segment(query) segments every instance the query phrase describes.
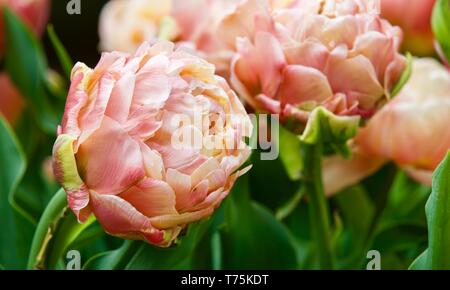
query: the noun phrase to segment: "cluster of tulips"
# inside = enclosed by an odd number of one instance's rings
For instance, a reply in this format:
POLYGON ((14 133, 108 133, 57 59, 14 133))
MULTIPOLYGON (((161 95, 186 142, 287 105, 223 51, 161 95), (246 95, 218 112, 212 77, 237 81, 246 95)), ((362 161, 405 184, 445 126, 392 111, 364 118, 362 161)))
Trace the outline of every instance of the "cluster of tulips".
MULTIPOLYGON (((13 51, 20 50, 27 41, 38 45, 48 20, 50 0, 1 0, 0 51, 6 67, 0 75, 0 111, 4 117, 2 130, 18 137, 11 143, 28 148, 22 136, 32 134, 23 119, 38 119, 34 124, 53 145, 52 150, 47 146, 39 162, 29 157, 53 189, 62 187, 35 216, 34 236, 28 247, 28 268, 60 268, 66 253, 93 226, 113 236, 127 240, 122 261, 132 258, 133 245, 153 249, 162 259, 186 245, 200 224, 219 220, 220 226, 203 240, 212 245, 199 250, 222 253, 222 267, 311 268, 358 268, 373 243, 377 223, 386 211, 386 204, 376 209, 367 231, 347 234, 345 225, 339 240, 340 211, 335 207, 347 198, 352 199, 349 211, 366 210, 357 189, 377 175, 382 175, 370 188, 383 188, 367 199, 392 199, 392 177, 383 174, 392 167, 411 187, 402 189, 426 188, 428 240, 419 239, 407 259, 410 263, 425 250, 411 267, 450 268, 450 257, 441 256, 438 246, 446 243, 445 231, 445 196, 450 195, 448 154, 450 147, 450 70, 447 63, 450 52, 450 13, 448 0, 109 0, 99 15, 100 60, 93 69, 79 61, 74 65, 52 28, 47 32, 66 72, 68 83, 57 72, 33 63, 24 69, 44 75, 30 80, 24 79, 13 51), (267 227, 264 237, 270 240, 274 222, 287 235, 295 235, 285 228, 303 223, 309 232, 306 243, 314 248, 311 260, 304 261, 307 250, 297 242, 290 246, 297 252, 294 264, 270 260, 268 264, 251 263, 234 252, 233 264, 227 259, 226 249, 242 253, 245 242, 229 236, 252 236, 258 242, 258 233, 267 227), (280 181, 265 164, 275 164, 259 157, 265 148, 253 148, 249 143, 256 135, 265 134, 277 144, 279 152, 277 161, 286 176, 282 189, 276 186, 280 181), (340 251, 335 240, 365 241, 351 267, 339 260, 340 251), (249 203, 249 195, 266 206, 270 220, 257 217, 259 210, 246 212, 238 203, 249 203), (65 102, 53 121, 39 105, 44 94, 50 95, 47 103, 65 102), (255 124, 249 114, 257 116, 276 115, 278 123, 255 124), (184 142, 181 146, 173 141, 180 136, 200 137, 200 143, 184 142), (256 179, 259 184, 257 190, 250 184, 256 179), (207 140, 216 146, 204 147, 207 140), (41 79, 46 89, 38 89, 41 79), (269 130, 280 125, 280 132, 269 130), (288 186, 293 193, 285 197, 288 186), (239 223, 251 225, 240 229, 239 223)), ((8 201, 26 215, 27 207, 13 200, 20 188, 20 177, 0 201, 8 201)), ((7 146, 0 145, 1 171, 8 171, 7 146)), ((109 267, 94 259, 88 266, 109 267)), ((21 196, 32 195, 25 186, 21 196)), ((7 266, 0 250, 0 265, 7 266)), ((40 191, 42 185, 34 184, 34 191, 40 191)), ((284 243, 266 248, 271 251, 284 243)), ((25 63, 33 58, 24 56, 25 63)), ((349 219, 360 219, 356 214, 349 219)))

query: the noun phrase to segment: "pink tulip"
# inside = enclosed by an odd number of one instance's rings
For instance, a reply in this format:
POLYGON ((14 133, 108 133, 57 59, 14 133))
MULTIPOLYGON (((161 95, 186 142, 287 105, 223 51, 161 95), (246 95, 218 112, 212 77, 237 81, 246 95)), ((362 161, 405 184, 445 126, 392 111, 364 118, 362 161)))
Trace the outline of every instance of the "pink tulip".
POLYGON ((159 42, 153 46, 146 43, 133 55, 115 52, 104 54, 94 70, 78 62, 72 73, 72 82, 63 119, 53 151, 53 160, 55 175, 66 191, 69 205, 82 223, 92 212, 107 232, 113 235, 129 239, 141 239, 159 246, 168 246, 188 224, 210 216, 229 192, 235 181, 244 171, 236 171, 248 157, 250 151, 242 138, 250 135, 252 125, 240 101, 224 80, 214 74, 214 66, 182 48, 175 50, 170 42, 159 42), (179 142, 178 134, 191 132, 195 137, 194 142, 179 142), (202 145, 209 140, 215 140, 215 144, 228 146, 197 146, 198 136, 202 145))
POLYGON ((22 97, 18 91, 10 80, 7 74, 3 73, 0 73, 0 114, 3 114, 7 121, 13 124, 15 123, 23 109, 24 105, 24 101, 22 97))
POLYGON ((315 107, 321 105, 338 115, 357 115, 369 117, 385 102, 405 67, 405 58, 397 52, 401 39, 401 30, 392 26, 378 15, 377 1, 318 1, 306 0, 297 2, 293 8, 283 9, 272 9, 266 0, 246 0, 222 22, 219 33, 237 53, 232 63, 231 76, 232 84, 239 94, 252 106, 258 110, 281 114, 282 118, 292 119, 303 123, 307 121, 310 111, 315 107))
MULTIPOLYGON (((44 31, 46 25, 49 17, 50 8, 51 0, 0 0, 0 9, 4 6, 9 7, 14 12, 18 14, 25 22, 35 33, 40 34, 44 31)), ((3 15, 4 14, 0 13, 0 52, 4 53, 3 52, 4 48, 3 23, 3 15)))
POLYGON ((431 55, 434 53, 433 40, 434 39, 431 24, 431 18, 435 0, 381 0, 381 12, 383 17, 387 19, 392 23, 401 27, 404 32, 404 41, 403 46, 405 50, 417 55, 431 55))
POLYGON ((134 53, 144 41, 154 42, 160 37, 169 40, 175 40, 178 35, 177 27, 172 23, 173 19, 170 16, 173 4, 173 0, 110 0, 104 7, 101 13, 99 24, 100 46, 103 51, 120 51, 134 53))
POLYGON ((327 194, 335 193, 357 182, 373 173, 388 161, 393 161, 403 168, 411 177, 424 184, 431 185, 431 177, 432 173, 445 156, 450 147, 450 132, 448 128, 450 121, 450 72, 434 59, 428 58, 414 59, 413 72, 411 78, 397 97, 376 114, 359 133, 355 141, 356 152, 351 160, 344 160, 338 156, 326 158, 324 162, 324 181, 327 194))
POLYGON ((218 74, 228 78, 230 65, 233 54, 233 51, 227 48, 217 30, 222 20, 227 14, 232 12, 240 0, 174 0, 174 8, 172 14, 176 21, 180 29, 179 42, 187 42, 192 44, 200 53, 200 55, 215 65, 218 74))
POLYGON ((401 166, 405 168, 422 182, 431 184, 431 174, 443 159, 450 147, 450 132, 448 128, 450 121, 450 73, 439 63, 433 59, 416 59, 414 63, 413 74, 410 80, 397 97, 377 114, 359 134, 357 140, 361 147, 368 152, 394 161, 401 166))
POLYGON ((217 32, 217 28, 223 17, 233 9, 240 0, 110 0, 101 12, 99 28, 102 50, 113 51, 135 52, 143 41, 155 42, 159 39, 174 41, 179 45, 186 45, 198 50, 199 54, 210 62, 216 65, 217 73, 224 76, 228 75, 232 52, 223 43, 217 32))

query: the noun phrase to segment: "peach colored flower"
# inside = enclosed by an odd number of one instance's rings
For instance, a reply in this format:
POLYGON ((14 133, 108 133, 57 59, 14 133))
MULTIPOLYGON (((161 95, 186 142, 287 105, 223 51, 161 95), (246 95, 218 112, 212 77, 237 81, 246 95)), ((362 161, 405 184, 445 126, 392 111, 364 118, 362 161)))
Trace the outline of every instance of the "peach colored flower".
POLYGON ((369 118, 390 96, 390 91, 399 78, 405 67, 405 58, 397 52, 401 39, 401 29, 392 26, 378 15, 378 1, 331 0, 323 1, 299 1, 293 8, 281 9, 272 9, 266 0, 246 0, 231 14, 225 18, 221 25, 220 34, 237 53, 232 63, 231 80, 235 89, 250 105, 258 110, 281 114, 281 118, 306 122, 312 109, 320 105, 339 115, 358 115, 369 118))
POLYGON ((362 128, 355 140, 355 146, 357 153, 352 160, 345 161, 338 157, 325 158, 324 166, 325 186, 328 193, 334 193, 368 176, 388 161, 393 161, 403 168, 412 177, 422 183, 430 185, 432 173, 445 156, 450 148, 450 132, 448 128, 450 121, 450 72, 434 59, 428 58, 414 59, 413 72, 411 78, 396 98, 390 102, 369 121, 366 127, 362 128))
POLYGON ((450 123, 450 73, 439 63, 433 59, 423 58, 425 59, 415 59, 412 77, 400 94, 371 120, 367 126, 358 134, 357 141, 364 150, 372 154, 379 155, 394 161, 401 166, 407 168, 409 172, 414 174, 418 177, 425 176, 419 172, 428 172, 429 178, 423 181, 431 184, 431 174, 443 159, 450 147, 450 131, 447 127, 450 123))
POLYGON ((101 13, 99 23, 100 48, 105 51, 120 51, 134 53, 141 44, 145 41, 155 42, 158 38, 163 38, 167 40, 174 40, 177 36, 177 28, 170 17, 173 0, 110 0, 104 7, 101 13))
POLYGON ((100 17, 100 29, 101 49, 108 51, 118 50, 116 51, 135 52, 143 41, 155 42, 159 38, 176 42, 178 46, 183 45, 189 46, 199 51, 199 55, 216 65, 217 73, 224 76, 228 75, 232 52, 223 43, 217 32, 217 28, 222 18, 234 8, 240 0, 111 0, 104 8, 100 17))
POLYGON ((72 82, 61 127, 58 131, 58 138, 54 146, 53 157, 55 175, 66 191, 69 205, 81 222, 93 213, 108 233, 128 239, 141 239, 159 246, 169 246, 183 228, 190 223, 210 216, 229 192, 234 182, 244 171, 236 171, 248 157, 250 150, 242 138, 250 135, 252 125, 240 101, 224 80, 214 74, 214 66, 182 48, 175 50, 170 42, 159 42, 153 46, 146 43, 133 55, 115 52, 104 54, 95 69, 91 69, 80 63, 75 66, 72 73, 72 82), (173 143, 179 132, 191 132, 203 141, 215 139, 217 145, 231 144, 231 146, 197 146, 190 142, 173 143))
POLYGON ((11 81, 6 73, 0 73, 0 112, 6 119, 8 121, 12 124, 14 124, 23 110, 25 103, 21 95, 14 85, 11 81))
POLYGON ((228 14, 232 12, 240 0, 174 0, 174 8, 172 14, 176 21, 180 30, 180 34, 177 40, 179 42, 191 43, 193 47, 199 51, 200 55, 215 65, 218 74, 225 77, 229 77, 229 69, 233 53, 224 43, 221 36, 217 30, 223 18, 228 14), (202 13, 199 15, 199 10, 202 13))
POLYGON ((403 45, 404 49, 416 55, 430 55, 434 54, 434 49, 433 42, 434 38, 431 26, 431 18, 435 0, 381 0, 381 15, 392 23, 401 27, 404 33, 404 40, 403 45))

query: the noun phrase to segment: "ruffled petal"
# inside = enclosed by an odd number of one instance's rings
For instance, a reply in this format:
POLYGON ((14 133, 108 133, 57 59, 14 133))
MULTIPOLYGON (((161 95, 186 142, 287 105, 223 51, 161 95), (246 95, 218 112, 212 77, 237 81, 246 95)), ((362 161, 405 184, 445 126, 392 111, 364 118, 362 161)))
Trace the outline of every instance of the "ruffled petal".
POLYGON ((99 193, 116 194, 126 190, 140 180, 145 176, 144 164, 140 148, 139 143, 128 135, 123 129, 120 124, 108 117, 105 117, 101 127, 87 140, 81 145, 77 154, 78 167, 88 187, 99 193))
POLYGON ((98 221, 106 231, 112 235, 130 239, 142 239, 152 244, 160 246, 168 246, 174 237, 168 232, 155 228, 149 218, 146 217, 135 209, 133 206, 120 197, 112 195, 103 195, 92 192, 92 209, 98 221))
POLYGON ((175 207, 175 193, 168 183, 155 179, 147 178, 119 195, 119 196, 124 199, 136 208, 141 213, 148 217, 152 217, 160 215, 177 214, 175 207))
POLYGON ((53 168, 56 179, 63 187, 67 194, 67 198, 69 206, 73 211, 79 220, 83 222, 87 219, 88 215, 82 215, 81 211, 87 207, 89 203, 89 193, 88 189, 80 177, 78 171, 73 149, 73 145, 75 140, 71 135, 63 134, 58 136, 58 137, 53 148, 53 168))
POLYGON ((319 71, 313 68, 299 65, 288 65, 284 71, 283 81, 280 88, 279 94, 282 104, 298 105, 306 101, 311 101, 322 102, 332 97, 333 93, 331 88, 325 75, 319 71))

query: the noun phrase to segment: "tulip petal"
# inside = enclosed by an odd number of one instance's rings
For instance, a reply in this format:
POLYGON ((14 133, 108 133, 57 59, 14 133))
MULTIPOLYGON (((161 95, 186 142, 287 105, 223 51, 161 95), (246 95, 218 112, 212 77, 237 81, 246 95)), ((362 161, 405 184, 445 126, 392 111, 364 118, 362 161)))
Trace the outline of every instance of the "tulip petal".
POLYGON ((175 207, 175 193, 168 183, 155 179, 147 178, 119 195, 119 196, 128 202, 133 206, 141 213, 148 217, 152 217, 162 215, 176 214, 178 213, 175 207))
POLYGON ((100 127, 113 89, 116 82, 114 78, 111 74, 106 74, 101 77, 98 84, 97 89, 94 95, 95 97, 89 100, 87 106, 86 111, 83 110, 80 121, 81 134, 78 141, 79 144, 83 143, 93 133, 100 127))
POLYGON ((150 243, 162 246, 167 245, 171 241, 165 236, 165 232, 154 227, 149 219, 139 212, 130 204, 118 196, 99 194, 92 192, 92 209, 99 222, 105 230, 112 235, 132 239, 144 239, 150 243))
POLYGON ((116 83, 111 95, 106 111, 106 115, 110 117, 118 122, 122 124, 125 123, 130 112, 131 101, 132 101, 136 77, 132 73, 128 73, 121 77, 116 83))
POLYGON ((67 194, 67 198, 69 206, 73 211, 79 220, 79 221, 84 222, 90 214, 80 214, 81 211, 87 207, 89 203, 89 192, 86 186, 80 177, 78 171, 73 149, 73 145, 75 140, 71 135, 63 134, 58 136, 58 137, 53 148, 53 165, 55 177, 63 187, 67 194))
POLYGON ((325 75, 316 69, 299 65, 289 65, 284 71, 283 83, 281 85, 279 93, 281 101, 284 104, 298 105, 306 101, 313 101, 322 102, 332 97, 333 93, 331 88, 325 75))
POLYGON ((144 162, 144 166, 146 171, 147 176, 148 176, 155 179, 161 180, 163 175, 164 166, 163 161, 161 157, 158 152, 155 151, 148 147, 145 143, 141 142, 142 143, 139 143, 144 162))
POLYGON ((258 60, 257 66, 262 89, 263 93, 269 96, 275 96, 279 88, 282 78, 282 73, 286 63, 283 51, 279 43, 274 36, 267 32, 258 32, 255 37, 255 51, 257 54, 258 60))
POLYGON ((166 173, 166 180, 168 184, 172 187, 175 192, 176 196, 176 207, 178 211, 185 207, 188 202, 191 189, 191 177, 178 171, 174 169, 168 169, 166 173))
MULTIPOLYGON (((83 70, 82 65, 77 64, 74 68, 72 73, 71 84, 69 92, 67 97, 64 114, 61 125, 62 130, 61 134, 68 134, 76 138, 81 134, 81 131, 79 121, 79 115, 81 110, 86 103, 88 98, 87 94, 83 89, 83 83, 87 76, 88 72, 78 71, 83 70)), ((86 66, 85 69, 88 70, 86 66)))
POLYGON ((319 42, 310 40, 306 40, 306 41, 300 44, 295 45, 284 48, 284 52, 286 57, 287 62, 292 65, 300 65, 314 68, 322 71, 324 68, 329 55, 330 54, 328 50, 324 45, 319 42))
POLYGON ((159 216, 150 218, 151 222, 155 227, 163 229, 169 229, 173 227, 180 226, 194 222, 202 219, 211 215, 214 211, 214 207, 209 207, 202 210, 192 212, 188 212, 177 215, 171 215, 159 216))
POLYGON ((352 155, 352 159, 348 160, 343 159, 342 157, 338 155, 323 158, 323 172, 324 188, 327 195, 332 195, 350 186, 355 184, 374 173, 386 163, 385 159, 365 153, 360 150, 356 150, 352 155))
POLYGON ((112 194, 116 194, 129 188, 145 176, 144 164, 140 148, 139 143, 128 135, 123 129, 121 125, 112 119, 106 116, 103 120, 101 127, 85 142, 81 144, 77 156, 78 166, 87 186, 99 193, 112 194))
POLYGON ((377 79, 376 73, 372 65, 368 59, 361 55, 359 55, 353 58, 343 59, 337 59, 335 58, 330 60, 326 73, 331 86, 334 92, 344 93, 350 98, 358 101, 362 108, 373 108, 384 94, 384 90, 381 86, 377 79))

